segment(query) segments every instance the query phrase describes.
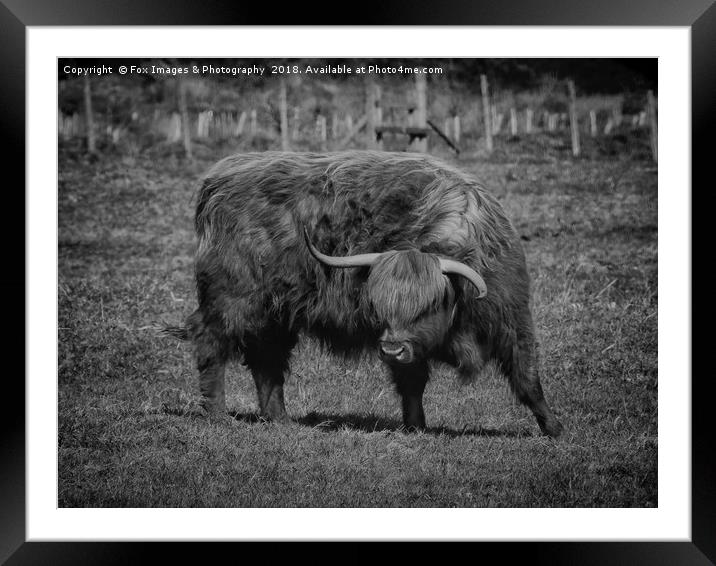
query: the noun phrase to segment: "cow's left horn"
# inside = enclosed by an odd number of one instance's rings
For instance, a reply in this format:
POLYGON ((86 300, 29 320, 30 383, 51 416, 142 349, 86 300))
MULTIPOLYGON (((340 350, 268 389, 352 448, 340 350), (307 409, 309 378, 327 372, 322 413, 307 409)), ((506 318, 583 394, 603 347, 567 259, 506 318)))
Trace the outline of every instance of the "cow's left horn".
POLYGON ((484 280, 480 274, 465 264, 454 260, 439 258, 440 266, 443 273, 451 273, 463 276, 475 286, 479 293, 477 298, 483 298, 487 293, 487 287, 484 280))
POLYGON ((312 244, 308 231, 304 227, 304 235, 307 247, 315 259, 324 264, 331 267, 341 268, 345 268, 367 266, 372 266, 381 255, 380 253, 371 253, 348 256, 329 256, 322 253, 312 244))

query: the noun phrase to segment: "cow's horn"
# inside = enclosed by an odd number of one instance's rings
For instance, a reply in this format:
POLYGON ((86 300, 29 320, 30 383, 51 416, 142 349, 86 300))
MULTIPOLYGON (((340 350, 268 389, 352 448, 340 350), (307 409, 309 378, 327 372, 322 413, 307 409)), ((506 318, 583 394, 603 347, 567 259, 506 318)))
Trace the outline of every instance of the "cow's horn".
POLYGON ((451 273, 463 276, 475 286, 479 293, 477 298, 483 298, 487 293, 487 287, 484 280, 480 274, 465 264, 454 260, 439 258, 440 266, 443 273, 451 273))
POLYGON ((304 227, 304 234, 307 247, 315 259, 324 264, 331 267, 342 268, 369 266, 373 265, 380 256, 380 253, 371 253, 348 256, 329 256, 322 253, 312 244, 308 231, 304 227))

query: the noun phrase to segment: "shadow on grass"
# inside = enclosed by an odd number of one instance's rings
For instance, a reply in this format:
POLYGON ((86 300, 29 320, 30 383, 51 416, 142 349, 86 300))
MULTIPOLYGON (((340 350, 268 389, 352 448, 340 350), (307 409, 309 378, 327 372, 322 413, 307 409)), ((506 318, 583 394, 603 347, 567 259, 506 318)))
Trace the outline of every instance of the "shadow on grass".
MULTIPOLYGON (((364 432, 408 432, 402 423, 395 419, 368 414, 349 413, 343 414, 312 412, 304 416, 292 419, 292 421, 305 426, 315 428, 325 432, 334 432, 343 428, 364 432)), ((525 429, 498 429, 481 427, 457 429, 443 426, 439 427, 428 427, 424 433, 438 436, 443 435, 453 438, 465 436, 518 438, 519 437, 534 437, 532 431, 525 429)), ((230 413, 234 419, 249 423, 265 422, 265 420, 256 413, 230 413)))
MULTIPOLYGON (((409 433, 400 420, 369 414, 348 413, 344 414, 313 412, 303 416, 291 419, 292 422, 326 432, 333 432, 343 429, 347 429, 364 432, 396 432, 409 433)), ((526 438, 535 436, 534 432, 528 428, 506 428, 500 429, 477 426, 477 427, 457 429, 444 426, 438 427, 428 427, 423 433, 438 436, 442 435, 452 438, 465 436, 482 437, 526 438)), ((207 412, 197 406, 188 411, 182 408, 163 406, 159 412, 176 416, 208 418, 207 412)), ((229 410, 226 415, 234 420, 252 424, 265 423, 270 422, 253 412, 236 412, 229 410)))

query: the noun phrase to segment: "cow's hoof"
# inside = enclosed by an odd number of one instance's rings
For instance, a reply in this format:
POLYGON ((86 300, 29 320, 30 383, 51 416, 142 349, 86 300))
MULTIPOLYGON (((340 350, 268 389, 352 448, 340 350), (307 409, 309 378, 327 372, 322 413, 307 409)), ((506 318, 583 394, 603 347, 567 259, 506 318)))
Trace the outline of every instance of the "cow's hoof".
POLYGON ((547 422, 543 425, 541 423, 541 429, 544 434, 552 438, 559 438, 563 431, 563 426, 560 422, 555 419, 547 422))
POLYGON ((225 404, 212 402, 204 400, 201 405, 207 416, 211 419, 220 419, 228 416, 225 404))
POLYGON ((288 416, 286 412, 276 414, 261 414, 259 417, 260 421, 264 422, 268 422, 278 424, 287 424, 291 422, 291 420, 288 416))

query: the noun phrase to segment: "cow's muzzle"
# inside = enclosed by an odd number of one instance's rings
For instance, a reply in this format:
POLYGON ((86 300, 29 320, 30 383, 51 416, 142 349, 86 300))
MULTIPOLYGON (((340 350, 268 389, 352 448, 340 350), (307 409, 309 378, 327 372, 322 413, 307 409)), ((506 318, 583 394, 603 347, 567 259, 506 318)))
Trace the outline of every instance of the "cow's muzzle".
POLYGON ((399 342, 383 341, 379 341, 379 348, 380 356, 386 363, 409 363, 412 358, 410 350, 407 344, 399 342))

